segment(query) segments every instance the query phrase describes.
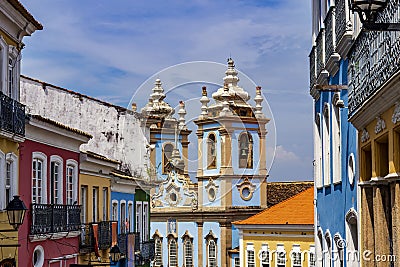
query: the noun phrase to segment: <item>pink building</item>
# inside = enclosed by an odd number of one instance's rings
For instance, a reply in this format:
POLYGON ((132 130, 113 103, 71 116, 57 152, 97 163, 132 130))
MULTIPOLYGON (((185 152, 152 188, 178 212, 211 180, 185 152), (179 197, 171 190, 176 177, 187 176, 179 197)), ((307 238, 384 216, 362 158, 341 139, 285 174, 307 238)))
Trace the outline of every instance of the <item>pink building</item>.
POLYGON ((19 185, 19 194, 28 208, 23 225, 19 228, 19 242, 21 246, 18 251, 18 266, 51 267, 65 267, 77 262, 79 251, 79 238, 81 223, 81 208, 78 204, 79 166, 79 148, 81 144, 88 142, 91 136, 81 131, 63 125, 57 122, 33 114, 26 121, 26 139, 20 146, 19 185))

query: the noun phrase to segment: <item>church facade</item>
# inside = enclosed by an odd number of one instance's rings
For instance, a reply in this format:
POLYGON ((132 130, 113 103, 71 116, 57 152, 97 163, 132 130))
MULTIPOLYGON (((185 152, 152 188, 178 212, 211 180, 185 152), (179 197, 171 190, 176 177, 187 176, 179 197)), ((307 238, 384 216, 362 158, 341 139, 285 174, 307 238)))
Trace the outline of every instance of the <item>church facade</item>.
POLYGON ((267 176, 266 161, 266 126, 269 121, 262 112, 261 88, 257 86, 253 107, 250 103, 250 94, 238 85, 239 80, 233 59, 229 59, 222 87, 212 94, 212 104, 206 87, 202 87, 201 109, 195 123, 197 125, 198 151, 188 151, 188 137, 191 133, 185 122, 185 102, 179 102, 178 118, 173 118, 174 110, 165 100, 165 95, 160 80, 156 81, 148 103, 141 111, 144 118, 150 150, 150 158, 153 168, 151 173, 158 178, 155 186, 151 192, 151 220, 150 235, 155 241, 155 259, 154 266, 194 266, 199 267, 236 266, 239 262, 239 232, 231 222, 245 219, 265 209, 267 204, 266 180, 267 176), (196 177, 189 177, 187 165, 188 153, 198 153, 198 165, 196 177))

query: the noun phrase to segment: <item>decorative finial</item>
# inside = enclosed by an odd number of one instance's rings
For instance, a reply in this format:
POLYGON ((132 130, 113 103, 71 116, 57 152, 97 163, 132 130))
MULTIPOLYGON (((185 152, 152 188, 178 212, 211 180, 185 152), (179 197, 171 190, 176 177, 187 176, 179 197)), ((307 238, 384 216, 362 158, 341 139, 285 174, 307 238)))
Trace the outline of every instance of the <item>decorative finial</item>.
POLYGON ((185 122, 185 116, 187 112, 186 113, 185 107, 185 103, 183 101, 179 101, 179 104, 180 108, 178 112, 179 117, 178 122, 179 120, 179 129, 185 129, 187 128, 185 122))
POLYGON ((200 118, 202 119, 206 119, 208 116, 208 104, 210 101, 210 100, 207 95, 207 91, 206 86, 203 86, 202 89, 202 96, 200 100, 201 104, 202 104, 201 109, 201 114, 200 118))
POLYGON ((226 84, 224 84, 224 91, 222 95, 221 95, 223 99, 223 103, 222 104, 223 108, 220 113, 221 116, 228 116, 233 114, 229 108, 229 103, 228 101, 230 97, 228 85, 226 84))
POLYGON ((254 99, 255 103, 256 103, 255 108, 255 114, 256 118, 260 118, 264 117, 264 116, 262 112, 262 107, 261 102, 262 104, 263 99, 261 95, 261 86, 257 86, 256 89, 256 95, 254 99))

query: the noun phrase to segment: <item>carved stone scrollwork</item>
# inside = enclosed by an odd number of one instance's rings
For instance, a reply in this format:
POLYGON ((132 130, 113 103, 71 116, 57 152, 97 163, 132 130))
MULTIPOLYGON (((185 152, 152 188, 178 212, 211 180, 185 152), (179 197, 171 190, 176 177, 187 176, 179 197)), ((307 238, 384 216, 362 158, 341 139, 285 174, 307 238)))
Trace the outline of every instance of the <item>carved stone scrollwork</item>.
POLYGON ((251 199, 256 188, 256 186, 249 181, 250 180, 246 177, 243 182, 242 182, 236 185, 239 191, 240 195, 243 200, 247 201, 251 199))
POLYGON ((364 128, 362 131, 361 138, 361 142, 363 143, 369 140, 370 138, 368 131, 364 128))
POLYGON ((395 107, 392 117, 392 121, 395 125, 398 122, 400 122, 400 103, 398 100, 395 105, 395 107))
POLYGON ((212 202, 215 200, 218 192, 219 186, 220 185, 216 184, 212 178, 210 178, 208 183, 205 187, 205 188, 207 192, 209 201, 212 202))
POLYGON ((377 122, 375 128, 375 133, 377 134, 383 131, 386 127, 385 121, 379 116, 375 119, 377 119, 377 122))

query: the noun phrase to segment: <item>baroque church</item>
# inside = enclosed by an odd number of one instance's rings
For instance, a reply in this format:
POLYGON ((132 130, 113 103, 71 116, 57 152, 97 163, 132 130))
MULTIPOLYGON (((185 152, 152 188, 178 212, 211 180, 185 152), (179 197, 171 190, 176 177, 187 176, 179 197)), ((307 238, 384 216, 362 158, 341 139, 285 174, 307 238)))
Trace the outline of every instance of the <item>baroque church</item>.
POLYGON ((270 120, 263 115, 262 106, 261 87, 255 87, 254 107, 249 103, 251 95, 238 85, 239 79, 233 60, 229 59, 222 87, 212 94, 212 104, 206 87, 202 87, 201 109, 195 123, 197 125, 198 151, 188 151, 190 130, 186 127, 185 116, 186 112, 184 102, 179 102, 178 119, 173 116, 174 110, 165 100, 165 96, 161 81, 157 79, 147 104, 141 111, 143 117, 150 149, 150 160, 153 167, 150 173, 157 178, 151 193, 151 217, 150 234, 155 241, 155 257, 154 266, 184 267, 223 267, 238 266, 240 237, 237 229, 233 226, 232 222, 245 219, 267 208, 266 125, 270 120), (198 153, 198 165, 196 177, 190 178, 188 168, 188 153, 198 153))

